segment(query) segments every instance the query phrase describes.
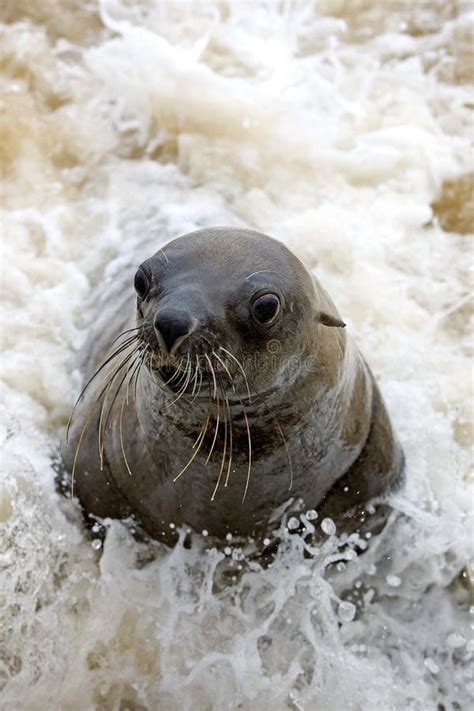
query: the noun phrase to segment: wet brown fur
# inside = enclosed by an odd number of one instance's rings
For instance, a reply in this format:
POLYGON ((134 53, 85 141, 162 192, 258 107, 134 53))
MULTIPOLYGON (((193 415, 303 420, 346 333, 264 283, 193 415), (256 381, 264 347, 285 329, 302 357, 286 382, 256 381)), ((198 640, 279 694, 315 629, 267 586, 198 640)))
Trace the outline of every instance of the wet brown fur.
POLYGON ((135 353, 110 383, 111 368, 117 368, 117 356, 104 368, 82 397, 74 417, 64 460, 69 471, 74 470, 74 487, 85 512, 100 517, 124 518, 133 515, 152 536, 172 543, 177 525, 186 524, 197 530, 207 529, 211 535, 268 536, 272 527, 268 524, 274 509, 292 497, 336 520, 345 529, 358 528, 360 515, 367 503, 390 492, 402 482, 403 456, 372 373, 349 336, 329 296, 296 257, 280 243, 257 232, 234 228, 212 228, 191 233, 171 242, 144 263, 153 283, 148 297, 137 304, 135 325, 131 275, 124 275, 124 288, 131 292, 127 307, 115 310, 111 302, 108 327, 95 328, 85 352, 84 374, 89 377, 103 360, 117 334, 131 328, 130 343, 119 354, 135 353), (156 368, 165 361, 153 335, 152 318, 163 303, 190 310, 198 326, 171 362, 180 363, 189 384, 180 394, 164 383, 156 368), (259 289, 278 292, 282 301, 281 316, 273 327, 262 328, 249 317, 248 302, 259 289), (205 383, 193 399, 192 382, 195 391, 204 373, 205 383), (192 362, 201 363, 200 370, 191 370, 192 362))

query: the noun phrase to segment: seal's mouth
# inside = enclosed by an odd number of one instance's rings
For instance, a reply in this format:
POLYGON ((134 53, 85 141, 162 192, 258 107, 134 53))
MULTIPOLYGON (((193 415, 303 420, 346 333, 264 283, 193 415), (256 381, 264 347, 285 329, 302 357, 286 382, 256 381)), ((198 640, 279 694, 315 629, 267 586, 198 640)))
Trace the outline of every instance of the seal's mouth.
MULTIPOLYGON (((197 371, 169 364, 158 367, 157 372, 163 384, 168 389, 175 394, 186 395, 196 397, 208 397, 214 391, 214 380, 211 373, 203 369, 197 371)), ((225 388, 227 384, 222 384, 222 380, 218 380, 221 388, 225 388)), ((218 382, 216 377, 216 383, 218 382)))
POLYGON ((148 355, 145 362, 149 371, 165 390, 180 397, 195 399, 200 398, 210 398, 214 399, 218 396, 230 401, 235 394, 238 399, 248 394, 249 388, 243 366, 233 353, 225 348, 213 343, 207 338, 201 338, 209 345, 209 349, 203 349, 203 343, 192 340, 184 352, 176 355, 164 353, 157 343, 149 338, 149 334, 141 333, 140 336, 145 345, 148 355))

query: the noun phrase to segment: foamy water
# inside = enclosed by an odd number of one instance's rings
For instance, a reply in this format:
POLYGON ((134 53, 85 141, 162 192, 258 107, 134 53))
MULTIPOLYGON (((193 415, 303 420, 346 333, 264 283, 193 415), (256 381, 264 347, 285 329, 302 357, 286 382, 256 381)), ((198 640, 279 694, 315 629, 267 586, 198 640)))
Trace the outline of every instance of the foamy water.
POLYGON ((3 184, 2 373, 0 516, 0 705, 2 709, 219 710, 469 709, 474 702, 469 558, 472 554, 472 488, 468 476, 471 424, 470 312, 472 201, 470 163, 472 18, 469 4, 346 2, 163 3, 158 0, 34 3, 6 2, 0 47, 1 73, 0 154, 7 165, 3 184), (55 494, 53 459, 81 382, 76 353, 113 288, 115 275, 133 268, 162 241, 212 223, 249 225, 282 239, 318 274, 375 372, 407 457, 407 486, 390 499, 394 510, 387 528, 362 556, 345 558, 333 535, 307 560, 302 540, 291 535, 270 569, 249 568, 234 585, 213 589, 216 568, 226 553, 206 549, 202 539, 190 550, 136 542, 118 522, 111 523, 103 548, 84 534, 78 509, 55 494))

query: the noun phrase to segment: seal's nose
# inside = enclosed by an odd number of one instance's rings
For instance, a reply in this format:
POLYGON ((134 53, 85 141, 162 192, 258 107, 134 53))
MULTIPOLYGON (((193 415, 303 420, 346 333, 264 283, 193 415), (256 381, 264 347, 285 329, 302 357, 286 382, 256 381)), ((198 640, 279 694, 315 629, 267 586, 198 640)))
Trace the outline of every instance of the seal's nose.
POLYGON ((184 311, 170 310, 160 310, 156 315, 154 321, 154 328, 161 345, 164 346, 168 353, 175 351, 191 332, 193 328, 193 322, 189 315, 184 311))

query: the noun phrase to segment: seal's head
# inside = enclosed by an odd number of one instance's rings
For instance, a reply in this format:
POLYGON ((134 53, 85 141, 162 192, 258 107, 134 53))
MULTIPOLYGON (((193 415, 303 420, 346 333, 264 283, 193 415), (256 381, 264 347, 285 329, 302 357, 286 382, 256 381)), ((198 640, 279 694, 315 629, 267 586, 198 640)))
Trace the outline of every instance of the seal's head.
POLYGON ((256 231, 230 227, 221 227, 198 230, 174 240, 140 265, 135 276, 135 287, 137 294, 137 325, 148 355, 147 363, 167 389, 186 395, 209 395, 212 388, 242 397, 251 394, 262 394, 279 387, 288 375, 288 366, 294 358, 302 357, 309 348, 308 340, 311 321, 331 326, 344 326, 342 322, 326 311, 307 269, 282 243, 256 231))

